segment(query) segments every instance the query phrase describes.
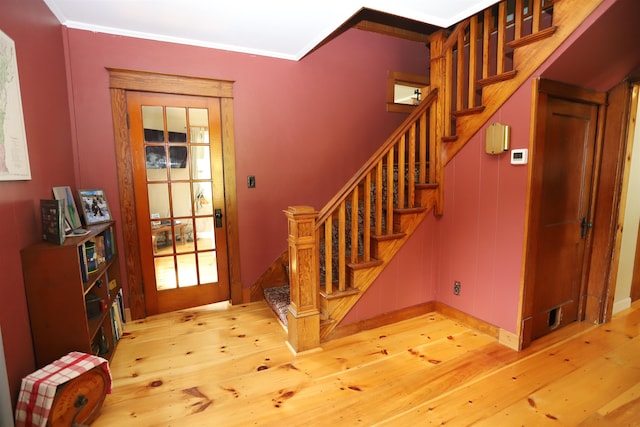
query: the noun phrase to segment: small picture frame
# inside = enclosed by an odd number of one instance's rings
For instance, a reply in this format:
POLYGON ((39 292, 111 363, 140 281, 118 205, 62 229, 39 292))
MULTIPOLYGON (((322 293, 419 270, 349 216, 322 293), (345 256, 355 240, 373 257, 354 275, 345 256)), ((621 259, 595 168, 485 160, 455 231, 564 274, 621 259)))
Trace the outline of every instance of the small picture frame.
POLYGON ((81 227, 81 222, 80 215, 76 208, 72 191, 69 186, 59 186, 51 188, 55 199, 64 201, 65 230, 66 234, 68 234, 73 230, 81 227))
POLYGON ((81 208, 86 226, 111 221, 112 219, 105 194, 103 189, 82 189, 78 191, 81 208))

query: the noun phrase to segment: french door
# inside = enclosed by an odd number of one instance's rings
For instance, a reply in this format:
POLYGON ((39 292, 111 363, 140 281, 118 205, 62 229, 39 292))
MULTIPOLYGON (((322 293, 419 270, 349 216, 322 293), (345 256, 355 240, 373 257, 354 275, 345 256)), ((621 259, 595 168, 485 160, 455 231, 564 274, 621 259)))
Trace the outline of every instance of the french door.
POLYGON ((230 296, 225 215, 225 199, 220 99, 216 98, 127 91, 130 145, 132 158, 137 227, 140 251, 141 267, 147 314, 155 314, 227 300, 230 296))

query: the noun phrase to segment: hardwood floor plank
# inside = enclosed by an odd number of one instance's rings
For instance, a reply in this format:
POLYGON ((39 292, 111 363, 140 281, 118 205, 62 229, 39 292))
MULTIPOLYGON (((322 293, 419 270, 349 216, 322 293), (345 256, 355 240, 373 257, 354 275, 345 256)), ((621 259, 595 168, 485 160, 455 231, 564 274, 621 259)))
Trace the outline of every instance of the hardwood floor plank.
POLYGON ((640 417, 640 304, 636 304, 606 325, 573 324, 533 343, 531 347, 519 353, 498 344, 494 339, 470 329, 436 312, 324 343, 321 351, 295 357, 285 345, 286 333, 263 301, 243 306, 210 307, 160 315, 128 326, 111 365, 114 386, 93 426, 263 426, 442 425, 584 425, 634 425, 640 417))
MULTIPOLYGON (((496 372, 464 385, 453 392, 424 403, 408 412, 395 417, 390 424, 409 425, 420 422, 426 415, 431 423, 461 425, 476 425, 516 404, 529 404, 529 394, 548 386, 583 367, 593 360, 602 357, 608 352, 629 341, 638 317, 637 313, 633 313, 622 323, 615 320, 609 324, 599 327, 592 326, 579 335, 572 337, 548 347, 542 347, 524 352, 524 357, 496 372)), ((549 420, 545 419, 536 419, 536 423, 523 425, 543 425, 549 420)), ((608 395, 588 386, 589 392, 600 395, 608 395)), ((503 425, 507 420, 501 419, 502 424, 489 423, 485 425, 503 425)), ((635 327, 635 337, 640 332, 635 327)))
POLYGON ((541 425, 547 423, 551 420, 556 421, 563 425, 572 426, 578 425, 586 419, 594 408, 598 408, 609 402, 612 396, 623 393, 640 382, 640 339, 636 339, 623 345, 561 378, 546 385, 541 389, 490 417, 483 420, 476 425, 483 426, 491 426, 502 425, 516 419, 524 425, 541 425))

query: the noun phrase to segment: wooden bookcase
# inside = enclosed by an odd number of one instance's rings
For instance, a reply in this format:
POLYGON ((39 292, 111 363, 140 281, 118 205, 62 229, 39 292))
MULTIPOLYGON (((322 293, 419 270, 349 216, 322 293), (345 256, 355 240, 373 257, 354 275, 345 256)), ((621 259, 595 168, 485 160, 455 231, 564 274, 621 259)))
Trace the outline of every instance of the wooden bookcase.
POLYGON ((116 348, 118 333, 115 321, 118 300, 122 299, 120 270, 114 222, 110 222, 84 227, 91 232, 81 236, 67 237, 62 246, 43 241, 24 248, 21 252, 22 266, 37 367, 42 367, 73 351, 95 354, 110 360, 116 348), (96 264, 88 262, 87 247, 96 242, 96 264), (98 300, 88 312, 86 298, 98 300))

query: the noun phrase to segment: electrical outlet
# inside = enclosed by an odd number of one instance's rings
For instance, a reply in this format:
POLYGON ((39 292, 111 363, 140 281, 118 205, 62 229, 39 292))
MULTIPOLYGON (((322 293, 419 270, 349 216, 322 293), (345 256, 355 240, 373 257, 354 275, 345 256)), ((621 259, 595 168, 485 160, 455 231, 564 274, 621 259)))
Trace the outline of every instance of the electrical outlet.
POLYGON ((460 295, 461 289, 461 283, 458 281, 454 281, 453 293, 456 295, 460 295))

